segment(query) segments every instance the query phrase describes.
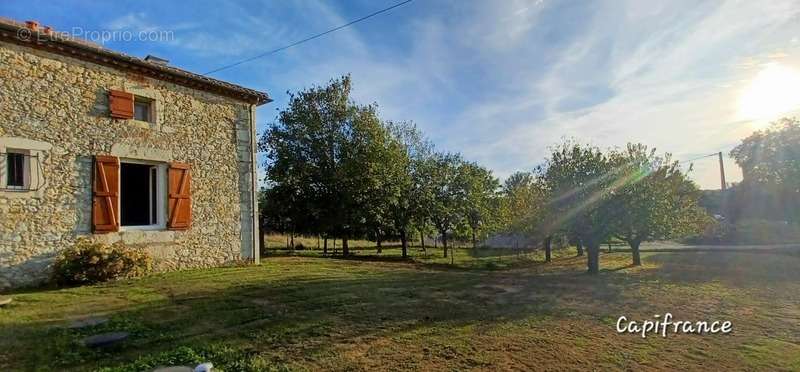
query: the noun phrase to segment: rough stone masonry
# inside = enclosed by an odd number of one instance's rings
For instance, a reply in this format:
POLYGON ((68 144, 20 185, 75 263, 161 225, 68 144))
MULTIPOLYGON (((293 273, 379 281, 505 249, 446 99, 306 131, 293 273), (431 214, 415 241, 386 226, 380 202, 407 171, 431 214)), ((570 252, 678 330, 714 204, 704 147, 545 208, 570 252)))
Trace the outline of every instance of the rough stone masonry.
MULTIPOLYGON (((57 253, 73 244, 78 236, 106 242, 123 241, 127 245, 145 248, 155 257, 157 270, 216 266, 243 259, 258 259, 254 206, 254 107, 270 100, 264 93, 220 94, 243 88, 216 81, 195 87, 160 79, 145 65, 142 73, 73 57, 8 39, 13 35, 0 40, 0 153, 20 149, 31 155, 26 176, 36 187, 25 191, 0 188, 0 289, 37 284, 49 277, 48 267, 57 253), (108 155, 156 164, 177 161, 191 164, 191 227, 183 230, 121 228, 117 231, 101 234, 92 233, 92 188, 93 160, 94 155, 108 155), (152 105, 152 119, 148 121, 114 119, 109 116, 109 89, 124 91, 147 98, 152 105), (215 91, 207 86, 221 87, 215 91)), ((153 70, 171 77, 168 67, 153 66, 153 70)), ((191 75, 183 81, 203 80, 191 75)))

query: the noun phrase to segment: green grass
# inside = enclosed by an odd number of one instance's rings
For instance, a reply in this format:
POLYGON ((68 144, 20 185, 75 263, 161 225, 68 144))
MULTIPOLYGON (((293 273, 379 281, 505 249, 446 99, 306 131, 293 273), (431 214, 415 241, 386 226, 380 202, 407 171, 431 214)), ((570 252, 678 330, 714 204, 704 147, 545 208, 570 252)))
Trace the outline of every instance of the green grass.
POLYGON ((162 365, 192 365, 209 360, 224 371, 299 370, 492 370, 637 369, 656 370, 741 369, 797 370, 800 357, 800 257, 741 253, 645 253, 643 267, 629 268, 630 256, 621 252, 601 255, 602 273, 595 277, 584 274, 585 259, 573 257, 570 250, 558 251, 553 263, 544 264, 536 253, 499 255, 486 251, 457 250, 455 266, 445 265, 439 249, 426 256, 414 248, 415 258, 397 262, 395 249, 385 250, 382 257, 369 257, 362 251, 353 259, 306 257, 271 257, 259 266, 183 271, 95 286, 13 293, 14 303, 0 310, 0 370, 78 370, 143 371, 162 365), (613 326, 620 314, 632 319, 648 319, 668 311, 680 320, 732 320, 735 332, 727 336, 670 335, 666 338, 616 334, 613 326), (94 351, 79 345, 80 339, 88 335, 108 331, 128 331, 132 336, 124 345, 114 350, 94 351), (71 319, 89 315, 109 316, 110 323, 78 331, 63 328, 71 319))

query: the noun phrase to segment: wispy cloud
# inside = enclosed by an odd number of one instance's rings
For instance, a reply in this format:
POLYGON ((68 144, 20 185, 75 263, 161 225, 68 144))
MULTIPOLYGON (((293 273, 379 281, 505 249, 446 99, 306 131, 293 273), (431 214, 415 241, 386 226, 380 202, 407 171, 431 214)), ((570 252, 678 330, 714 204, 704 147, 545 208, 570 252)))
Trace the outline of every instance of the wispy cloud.
MULTIPOLYGON (((767 63, 779 61, 789 66, 800 66, 800 4, 790 0, 763 2, 731 1, 708 2, 682 1, 658 2, 625 1, 573 2, 515 0, 500 2, 414 2, 388 14, 215 76, 271 92, 276 102, 258 111, 263 124, 274 118, 273 110, 286 104, 284 91, 301 89, 347 73, 353 74, 355 98, 364 103, 378 101, 384 118, 415 121, 443 150, 459 151, 505 176, 516 170, 532 168, 544 158, 548 146, 567 136, 602 146, 620 146, 628 142, 642 142, 681 159, 729 149, 754 129, 754 124, 738 116, 738 101, 744 87, 767 63)), ((150 9, 123 14, 104 25, 109 29, 150 30, 180 29, 168 46, 185 59, 201 61, 208 69, 260 53, 341 24, 386 4, 307 1, 286 3, 274 1, 255 8, 234 2, 216 3, 201 23, 169 21, 150 9)), ((693 175, 706 188, 718 185, 714 159, 697 162, 693 175)), ((734 168, 729 168, 729 180, 738 178, 734 168)))

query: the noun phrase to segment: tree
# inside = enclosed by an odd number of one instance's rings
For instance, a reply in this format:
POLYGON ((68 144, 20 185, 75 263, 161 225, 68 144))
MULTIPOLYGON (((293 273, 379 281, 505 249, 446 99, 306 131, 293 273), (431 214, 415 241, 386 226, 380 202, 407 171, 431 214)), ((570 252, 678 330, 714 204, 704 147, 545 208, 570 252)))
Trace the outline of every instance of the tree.
POLYGON ((432 145, 412 123, 404 122, 388 122, 387 126, 399 148, 401 155, 397 155, 395 160, 391 160, 392 166, 397 168, 397 172, 394 176, 394 184, 397 188, 398 192, 397 202, 391 206, 391 214, 394 226, 400 237, 403 258, 407 257, 409 235, 415 221, 425 221, 427 217, 427 208, 432 198, 430 183, 426 181, 426 167, 430 160, 432 152, 432 145))
POLYGON ((566 142, 552 149, 551 155, 538 170, 550 194, 548 206, 553 217, 546 222, 545 228, 550 231, 562 230, 571 232, 586 245, 588 258, 587 263, 589 274, 599 273, 599 254, 600 244, 608 239, 613 233, 613 225, 609 218, 611 207, 608 202, 615 187, 616 178, 611 163, 605 154, 595 147, 571 142, 566 142))
POLYGON ((471 162, 463 162, 459 168, 460 177, 463 181, 464 189, 464 200, 465 204, 463 205, 465 221, 470 230, 473 248, 477 248, 477 239, 479 235, 479 229, 490 225, 495 217, 497 205, 496 201, 498 197, 497 192, 499 185, 499 181, 492 175, 491 171, 476 164, 471 162))
POLYGON ((282 191, 282 195, 291 195, 291 203, 313 212, 315 224, 325 236, 341 236, 343 254, 349 254, 348 239, 363 233, 368 228, 371 206, 382 203, 392 204, 392 192, 385 192, 392 182, 384 166, 391 155, 387 154, 387 149, 391 149, 390 137, 377 115, 375 105, 359 105, 350 100, 351 82, 349 75, 331 81, 327 86, 310 88, 298 93, 290 93, 288 107, 280 112, 276 123, 272 124, 259 140, 259 148, 268 155, 265 164, 268 182, 282 191))
POLYGON ((464 208, 466 197, 465 184, 460 169, 463 162, 460 155, 448 153, 444 154, 437 153, 433 157, 427 170, 432 193, 432 197, 429 212, 430 219, 442 237, 444 257, 448 257, 448 233, 464 216, 464 208))
POLYGON ((642 242, 658 239, 665 239, 685 236, 702 231, 707 215, 698 204, 701 194, 699 189, 680 169, 677 162, 671 162, 668 154, 662 157, 656 156, 655 149, 649 150, 643 144, 628 144, 624 150, 612 151, 609 157, 618 181, 610 202, 613 207, 610 211, 616 237, 625 242, 632 248, 632 265, 641 265, 639 247, 642 242))
POLYGON ((529 238, 542 242, 545 250, 545 260, 550 263, 552 236, 555 232, 552 226, 546 223, 547 213, 548 191, 544 181, 543 174, 527 172, 518 172, 511 175, 504 184, 503 193, 505 197, 509 230, 516 234, 521 234, 529 238))
POLYGON ((774 123, 767 129, 753 133, 732 150, 730 154, 742 169, 743 177, 741 187, 737 189, 738 210, 741 214, 756 217, 800 222, 800 120, 785 118, 774 123))

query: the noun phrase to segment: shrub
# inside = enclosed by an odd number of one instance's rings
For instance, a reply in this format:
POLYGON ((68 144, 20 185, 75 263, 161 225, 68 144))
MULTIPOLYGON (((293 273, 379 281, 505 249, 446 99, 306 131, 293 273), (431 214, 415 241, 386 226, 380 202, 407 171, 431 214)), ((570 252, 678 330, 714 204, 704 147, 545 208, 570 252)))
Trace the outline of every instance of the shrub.
POLYGON ((61 252, 54 263, 53 274, 53 281, 59 285, 74 285, 89 284, 117 279, 141 276, 149 272, 152 268, 152 258, 145 251, 128 248, 119 243, 111 245, 92 242, 86 239, 78 239, 75 245, 61 252))

